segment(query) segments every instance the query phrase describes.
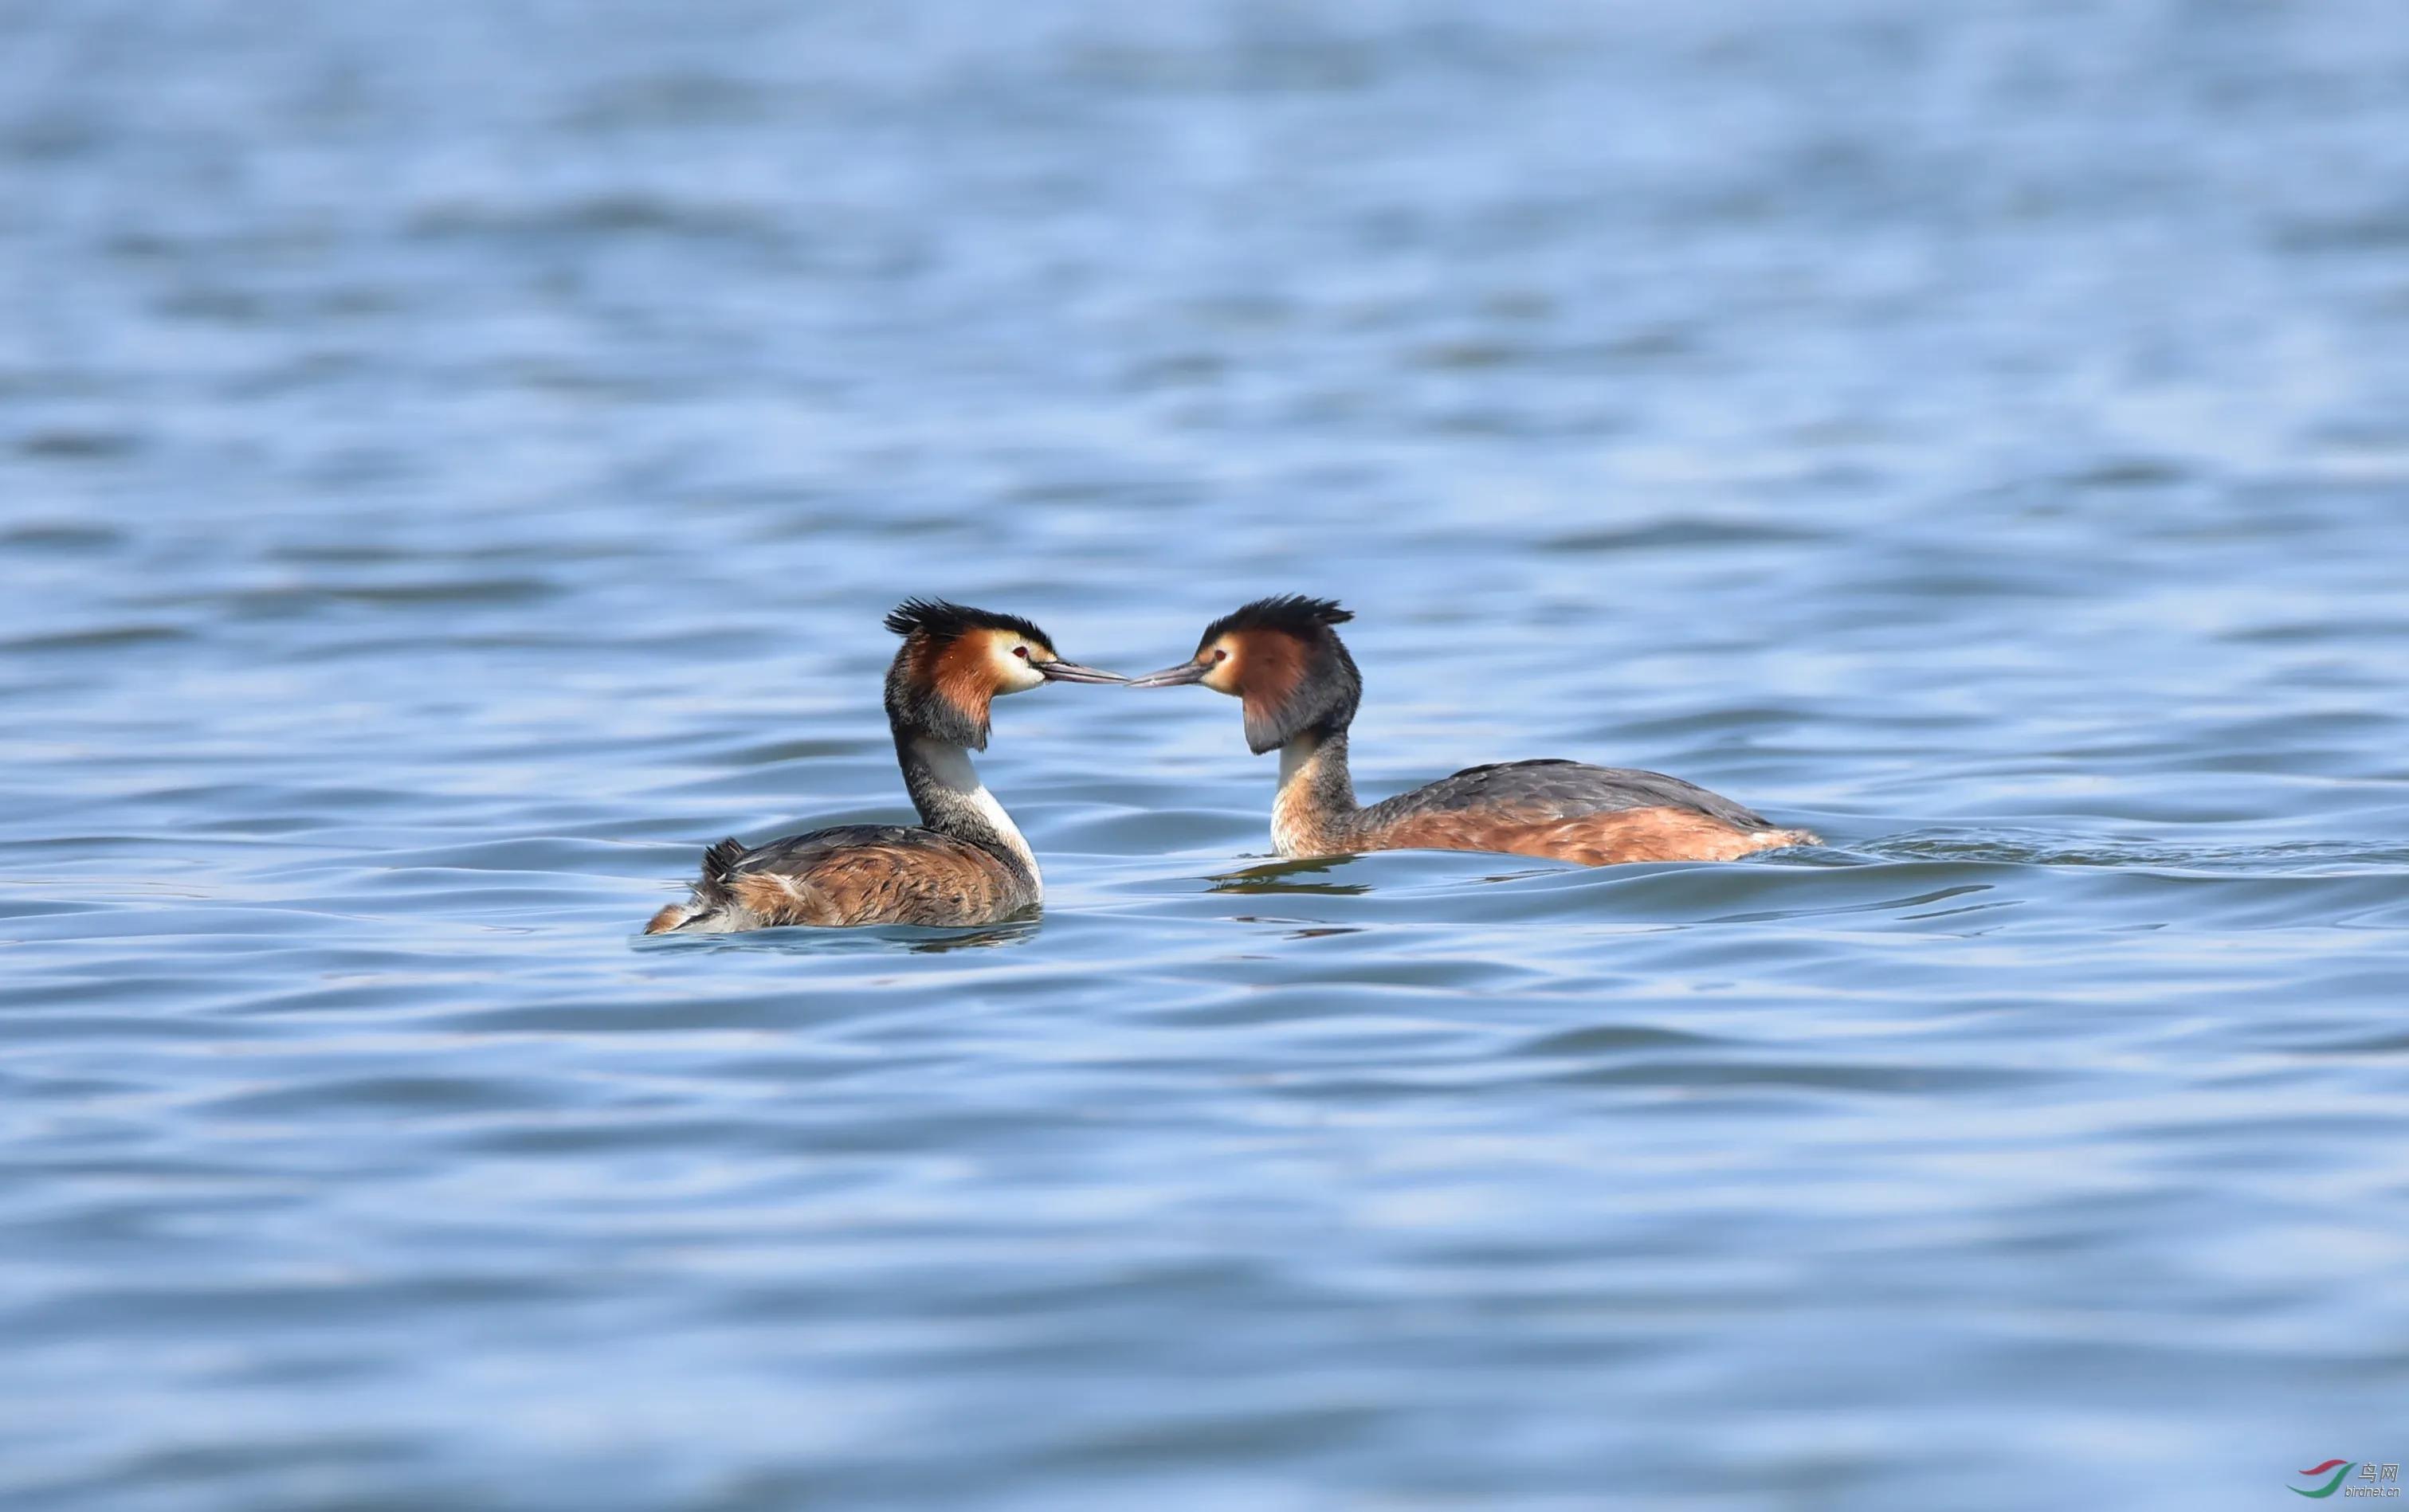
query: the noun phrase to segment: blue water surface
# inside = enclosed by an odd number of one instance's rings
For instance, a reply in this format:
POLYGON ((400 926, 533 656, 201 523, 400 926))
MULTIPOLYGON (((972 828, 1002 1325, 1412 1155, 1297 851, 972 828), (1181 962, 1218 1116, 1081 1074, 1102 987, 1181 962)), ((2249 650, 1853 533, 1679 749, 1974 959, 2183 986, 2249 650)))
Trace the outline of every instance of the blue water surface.
POLYGON ((2409 1461, 2409 28, 2390 0, 1934 6, 1897 0, 1673 4, 262 3, 15 6, 0 64, 0 1501, 25 1508, 1852 1507, 2274 1505, 2318 1461, 2409 1461), (1001 704, 983 770, 1045 859, 1044 917, 994 929, 640 941, 710 841, 905 813, 877 699, 893 601, 932 593, 1034 616, 1071 657, 1138 672, 1186 655, 1206 619, 1274 590, 1342 596, 1369 694, 1354 746, 1367 798, 1479 761, 1555 755, 1679 772, 1830 842, 1748 863, 1577 870, 1520 858, 1418 853, 1282 865, 1267 855, 1271 770, 1210 694, 1056 687, 1001 704))

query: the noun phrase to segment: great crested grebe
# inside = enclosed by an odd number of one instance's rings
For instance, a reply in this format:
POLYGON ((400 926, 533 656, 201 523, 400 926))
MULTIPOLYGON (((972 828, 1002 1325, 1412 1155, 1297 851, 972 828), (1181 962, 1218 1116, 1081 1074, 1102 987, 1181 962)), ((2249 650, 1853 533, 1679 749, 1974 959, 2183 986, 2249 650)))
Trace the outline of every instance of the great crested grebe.
POLYGON ((1272 829, 1276 851, 1282 857, 1310 857, 1390 849, 1430 849, 1506 853, 1598 865, 1637 861, 1727 859, 1767 848, 1819 842, 1807 831, 1780 828, 1751 810, 1682 780, 1653 772, 1551 759, 1479 766, 1367 807, 1358 807, 1348 767, 1348 732, 1361 698, 1361 674, 1333 627, 1354 617, 1332 600, 1284 595, 1258 599, 1208 626, 1191 660, 1132 681, 1137 688, 1197 684, 1243 699, 1245 738, 1253 753, 1281 752, 1272 829))
POLYGON ((891 924, 954 927, 996 923, 1041 901, 1042 886, 1036 858, 1010 817, 981 783, 967 753, 986 749, 991 699, 1054 682, 1120 684, 1127 679, 1060 659, 1046 634, 1030 620, 942 602, 911 598, 885 617, 885 627, 905 639, 885 679, 885 704, 907 789, 922 826, 846 825, 787 837, 751 849, 731 837, 708 847, 690 900, 663 907, 646 925, 646 934, 690 929, 716 933, 783 925, 851 926, 891 924))

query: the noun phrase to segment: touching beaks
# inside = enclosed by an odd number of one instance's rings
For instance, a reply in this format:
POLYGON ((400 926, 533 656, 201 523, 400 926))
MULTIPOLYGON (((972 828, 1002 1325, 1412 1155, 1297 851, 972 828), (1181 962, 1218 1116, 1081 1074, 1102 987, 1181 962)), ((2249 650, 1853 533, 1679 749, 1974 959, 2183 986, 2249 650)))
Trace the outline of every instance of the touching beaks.
POLYGON ((1182 685, 1199 683, 1212 670, 1213 663, 1192 660, 1128 681, 1128 686, 1142 688, 1182 685))
POLYGON ((1031 666, 1048 681, 1088 684, 1127 684, 1130 680, 1118 674, 1063 660, 1057 659, 1048 661, 1031 661, 1031 666))

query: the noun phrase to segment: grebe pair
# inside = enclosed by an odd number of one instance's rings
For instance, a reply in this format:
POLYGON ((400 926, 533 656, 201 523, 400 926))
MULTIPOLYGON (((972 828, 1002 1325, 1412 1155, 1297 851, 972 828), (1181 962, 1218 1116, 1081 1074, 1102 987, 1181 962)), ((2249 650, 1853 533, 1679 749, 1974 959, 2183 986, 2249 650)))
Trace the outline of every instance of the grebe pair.
POLYGON ((935 601, 907 600, 886 618, 886 627, 905 639, 887 676, 885 702, 905 782, 922 826, 839 826, 748 848, 730 838, 708 848, 690 900, 660 909, 645 932, 736 930, 782 925, 963 927, 999 922, 1041 901, 1042 883, 1034 856, 1013 821, 979 781, 968 753, 986 748, 991 700, 1053 681, 1150 687, 1198 684, 1242 698, 1246 740, 1254 753, 1281 752, 1272 830, 1276 852, 1291 858, 1397 848, 1504 853, 1600 865, 1637 861, 1724 860, 1768 848, 1818 842, 1810 832, 1780 828, 1749 809, 1676 777, 1557 759, 1479 766, 1365 808, 1357 805, 1348 768, 1348 731, 1361 700, 1361 676, 1334 628, 1353 616, 1332 600, 1284 595, 1257 600, 1209 625, 1189 661, 1133 680, 1061 660, 1042 629, 1026 619, 935 601))

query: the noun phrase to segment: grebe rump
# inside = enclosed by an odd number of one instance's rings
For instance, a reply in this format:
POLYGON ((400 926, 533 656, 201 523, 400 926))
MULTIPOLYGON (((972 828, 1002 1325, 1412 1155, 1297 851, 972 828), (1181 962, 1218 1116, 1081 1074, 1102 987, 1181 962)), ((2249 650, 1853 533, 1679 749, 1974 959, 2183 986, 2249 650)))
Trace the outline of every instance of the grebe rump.
POLYGON ((1196 684, 1243 698, 1245 737, 1255 754, 1280 751, 1279 783, 1272 817, 1275 849, 1285 857, 1407 848, 1507 853, 1600 865, 1626 862, 1732 858, 1763 849, 1819 842, 1809 831, 1783 828, 1728 799, 1663 773, 1551 759, 1479 766, 1367 807, 1358 807, 1348 766, 1348 731, 1361 698, 1361 674, 1333 627, 1353 617, 1333 600, 1282 595, 1250 603, 1207 626, 1190 661, 1133 680, 1138 688, 1196 684))
POLYGON ((849 825, 786 837, 750 849, 732 837, 707 848, 690 900, 662 908, 646 925, 647 934, 684 929, 720 932, 783 925, 849 926, 893 924, 953 927, 995 923, 1040 902, 1043 888, 1036 859, 1017 828, 979 779, 968 753, 986 749, 991 699, 1055 682, 1119 684, 1127 679, 1060 659, 1044 631, 1025 618, 914 598, 886 616, 885 626, 905 639, 886 677, 885 703, 902 774, 922 826, 849 825))

